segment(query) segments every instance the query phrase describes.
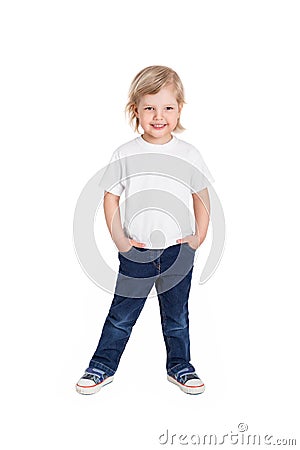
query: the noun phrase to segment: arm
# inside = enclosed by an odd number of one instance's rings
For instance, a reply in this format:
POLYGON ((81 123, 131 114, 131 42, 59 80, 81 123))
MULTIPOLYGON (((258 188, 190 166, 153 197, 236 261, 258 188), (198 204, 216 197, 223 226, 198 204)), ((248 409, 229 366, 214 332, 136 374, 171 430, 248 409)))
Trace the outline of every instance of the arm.
POLYGON ((195 235, 198 239, 198 246, 200 246, 204 240, 206 236, 209 224, 210 204, 209 194, 207 188, 206 188, 201 191, 192 195, 193 199, 193 204, 195 219, 195 235))
POLYGON ((195 234, 190 236, 186 236, 183 238, 176 241, 179 243, 188 243, 192 248, 197 249, 201 245, 204 240, 206 236, 209 224, 210 205, 209 194, 207 188, 203 189, 203 190, 196 193, 192 194, 193 200, 193 205, 195 220, 195 234))
POLYGON ((106 191, 104 198, 104 212, 107 226, 113 241, 117 247, 119 251, 124 252, 128 251, 133 245, 140 247, 144 246, 144 244, 139 243, 133 239, 129 239, 126 237, 122 227, 119 206, 120 196, 118 196, 106 191))

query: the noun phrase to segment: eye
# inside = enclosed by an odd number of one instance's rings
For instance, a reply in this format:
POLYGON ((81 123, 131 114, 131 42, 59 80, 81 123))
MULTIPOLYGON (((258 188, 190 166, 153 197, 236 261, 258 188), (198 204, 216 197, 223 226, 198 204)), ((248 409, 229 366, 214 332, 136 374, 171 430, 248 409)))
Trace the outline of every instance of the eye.
POLYGON ((170 106, 167 106, 166 109, 168 111, 175 109, 174 108, 170 106))
POLYGON ((148 106, 143 109, 149 111, 154 109, 152 108, 154 107, 149 106, 148 106))

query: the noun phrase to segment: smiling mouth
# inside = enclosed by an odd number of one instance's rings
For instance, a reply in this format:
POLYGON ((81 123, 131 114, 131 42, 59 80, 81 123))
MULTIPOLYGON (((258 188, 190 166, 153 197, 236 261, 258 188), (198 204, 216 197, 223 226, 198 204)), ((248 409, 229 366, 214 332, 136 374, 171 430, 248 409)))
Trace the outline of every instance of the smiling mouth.
POLYGON ((164 128, 166 125, 167 124, 151 124, 151 126, 155 129, 159 130, 164 128))

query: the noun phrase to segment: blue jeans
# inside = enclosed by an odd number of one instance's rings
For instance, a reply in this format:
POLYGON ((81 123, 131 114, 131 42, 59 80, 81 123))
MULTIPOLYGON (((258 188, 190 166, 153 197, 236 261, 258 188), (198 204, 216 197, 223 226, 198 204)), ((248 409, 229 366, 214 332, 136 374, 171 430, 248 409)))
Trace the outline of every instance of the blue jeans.
POLYGON ((118 255, 120 264, 113 301, 103 327, 101 336, 96 350, 88 366, 104 370, 110 377, 116 372, 120 359, 131 334, 132 328, 136 322, 142 310, 148 295, 155 283, 159 303, 162 329, 167 355, 166 367, 169 375, 187 367, 194 368, 190 363, 190 352, 188 302, 191 283, 195 251, 186 243, 184 244, 177 244, 164 249, 149 249, 133 247, 127 252, 119 252, 118 255))

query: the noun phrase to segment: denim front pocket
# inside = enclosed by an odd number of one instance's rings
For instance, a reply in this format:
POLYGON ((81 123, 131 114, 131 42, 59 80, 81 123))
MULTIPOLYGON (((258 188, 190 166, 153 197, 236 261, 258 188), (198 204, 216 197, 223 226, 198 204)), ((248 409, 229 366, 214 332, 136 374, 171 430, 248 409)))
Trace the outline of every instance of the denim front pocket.
POLYGON ((186 243, 182 244, 184 245, 193 252, 196 252, 196 249, 194 249, 188 244, 190 243, 186 243))
POLYGON ((131 246, 131 247, 128 251, 124 252, 119 251, 118 253, 122 255, 126 255, 130 253, 134 247, 135 246, 131 246))

